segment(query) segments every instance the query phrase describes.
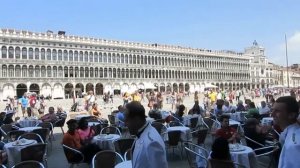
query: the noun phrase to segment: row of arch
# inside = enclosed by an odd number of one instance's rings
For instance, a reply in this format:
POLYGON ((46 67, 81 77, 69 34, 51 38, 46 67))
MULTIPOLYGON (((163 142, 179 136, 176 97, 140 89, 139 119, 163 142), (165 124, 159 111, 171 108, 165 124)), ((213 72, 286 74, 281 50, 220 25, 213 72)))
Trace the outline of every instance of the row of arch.
MULTIPOLYGON (((84 92, 93 91, 97 95, 102 95, 105 93, 110 92, 115 94, 119 94, 134 90, 138 90, 140 89, 145 91, 149 90, 146 83, 140 82, 142 83, 112 83, 114 84, 108 83, 76 83, 52 83, 54 84, 46 83, 41 84, 33 83, 30 84, 26 83, 22 83, 16 84, 8 83, 4 84, 2 89, 3 93, 2 93, 4 100, 8 97, 15 97, 13 96, 21 97, 24 93, 29 92, 34 92, 38 94, 46 96, 50 96, 53 98, 71 98, 74 94, 79 98, 84 92)), ((188 92, 188 91, 192 92, 199 91, 205 87, 205 83, 161 83, 157 82, 152 84, 153 88, 149 89, 162 92, 171 92, 175 91, 176 92, 183 91, 188 92)), ((217 86, 222 89, 237 89, 246 88, 250 89, 250 83, 211 83, 217 86)))
POLYGON ((28 60, 43 60, 79 62, 107 63, 133 64, 157 65, 161 65, 183 67, 207 68, 220 69, 232 69, 249 70, 249 62, 245 62, 244 60, 236 61, 231 61, 231 58, 226 58, 222 61, 209 60, 185 58, 177 58, 162 56, 127 54, 120 53, 102 52, 81 51, 73 50, 50 49, 44 48, 34 48, 6 46, 1 46, 1 58, 19 59, 28 60))
POLYGON ((149 78, 172 79, 223 79, 227 79, 250 80, 250 74, 246 72, 217 72, 197 71, 175 70, 166 70, 144 69, 121 68, 83 67, 54 66, 22 65, 2 65, 2 77, 47 77, 67 78, 72 77, 91 78, 149 78))

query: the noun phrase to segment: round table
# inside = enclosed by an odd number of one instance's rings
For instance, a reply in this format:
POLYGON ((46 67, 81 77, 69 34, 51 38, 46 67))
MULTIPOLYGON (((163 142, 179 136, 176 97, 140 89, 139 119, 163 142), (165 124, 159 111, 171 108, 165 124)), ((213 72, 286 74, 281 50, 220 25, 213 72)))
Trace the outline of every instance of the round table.
POLYGON ((132 168, 132 164, 131 160, 127 160, 129 161, 125 161, 120 163, 115 166, 115 168, 132 168))
POLYGON ((101 148, 99 149, 106 150, 113 150, 114 152, 115 148, 113 142, 116 140, 120 139, 120 135, 116 134, 111 134, 107 135, 105 134, 101 134, 99 135, 98 135, 94 137, 93 136, 92 143, 93 143, 99 146, 101 148))
POLYGON ((231 157, 234 162, 241 164, 247 167, 248 168, 256 168, 257 166, 257 161, 256 156, 253 150, 249 147, 240 144, 238 145, 245 149, 241 151, 230 151, 231 157))
POLYGON ((227 113, 230 115, 230 119, 238 121, 242 122, 240 121, 245 121, 245 118, 244 118, 247 113, 248 112, 236 112, 234 113, 227 113))
POLYGON ((18 120, 20 121, 18 122, 21 127, 34 127, 40 123, 43 122, 37 119, 20 119, 22 120, 18 120))
POLYGON ((9 167, 11 167, 20 162, 21 162, 21 149, 22 149, 26 147, 37 143, 38 142, 34 140, 30 140, 33 142, 27 145, 15 145, 15 142, 11 142, 4 145, 4 149, 7 154, 8 158, 8 163, 9 167))
MULTIPOLYGON (((169 127, 167 128, 167 132, 176 131, 181 131, 181 140, 185 141, 189 141, 192 140, 192 136, 190 130, 190 128, 189 127, 181 126, 176 126, 174 127, 169 127)), ((165 137, 165 141, 166 140, 169 138, 165 137)))
POLYGON ((80 120, 82 118, 86 117, 90 117, 92 115, 83 114, 79 114, 81 115, 76 115, 75 118, 75 120, 80 120))
POLYGON ((26 132, 32 132, 33 130, 43 128, 41 127, 26 127, 24 128, 20 128, 18 129, 26 132))
POLYGON ((192 118, 198 118, 197 126, 198 125, 202 125, 202 116, 197 114, 193 114, 195 115, 187 115, 183 117, 183 124, 187 126, 190 126, 192 124, 190 122, 192 118))

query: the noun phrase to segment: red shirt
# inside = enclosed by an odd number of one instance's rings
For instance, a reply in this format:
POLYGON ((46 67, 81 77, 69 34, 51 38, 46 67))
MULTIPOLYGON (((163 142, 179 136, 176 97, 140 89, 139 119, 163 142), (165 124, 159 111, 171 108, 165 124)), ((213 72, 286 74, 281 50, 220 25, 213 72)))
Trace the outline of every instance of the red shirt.
POLYGON ((230 138, 236 133, 236 129, 229 127, 225 128, 221 128, 216 131, 216 135, 217 137, 221 137, 228 140, 230 138))

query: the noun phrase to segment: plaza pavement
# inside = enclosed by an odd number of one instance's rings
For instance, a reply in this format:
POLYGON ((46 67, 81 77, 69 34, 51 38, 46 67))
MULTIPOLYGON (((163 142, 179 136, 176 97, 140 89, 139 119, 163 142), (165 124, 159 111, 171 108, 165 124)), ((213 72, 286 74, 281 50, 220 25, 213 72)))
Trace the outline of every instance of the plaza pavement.
MULTIPOLYGON (((60 128, 55 128, 54 131, 55 141, 53 141, 53 149, 48 148, 49 150, 48 157, 48 168, 65 168, 70 167, 66 159, 61 145, 62 137, 62 133, 60 128)), ((122 97, 114 97, 114 103, 108 104, 104 104, 102 98, 97 98, 97 102, 100 106, 102 110, 102 117, 107 118, 107 115, 111 113, 112 110, 116 110, 119 105, 122 105, 122 97)), ((189 167, 187 159, 185 156, 185 152, 183 151, 184 156, 183 159, 180 159, 179 155, 173 155, 171 150, 169 150, 168 160, 169 164, 169 168, 187 168, 189 167)), ((73 99, 66 99, 64 100, 53 100, 47 101, 47 108, 51 106, 55 107, 62 106, 65 110, 69 111, 73 103, 73 99)), ((185 97, 183 104, 187 107, 188 111, 192 107, 194 103, 193 98, 193 94, 189 97, 185 97)), ((165 97, 164 98, 163 110, 171 111, 171 104, 166 104, 165 97)), ((210 135, 206 139, 206 148, 209 149, 212 143, 210 135)), ((149 110, 146 99, 143 103, 143 100, 142 103, 146 109, 146 114, 149 110)), ((87 168, 90 167, 86 164, 81 164, 76 167, 83 168, 87 168)), ((5 105, 5 101, 0 103, 0 109, 4 109, 5 105)), ((263 99, 256 99, 255 102, 258 103, 263 99)), ((203 99, 203 94, 200 97, 200 104, 203 99)), ((64 129, 67 132, 67 128, 65 124, 64 129)), ((181 151, 177 151, 178 154, 181 151)))

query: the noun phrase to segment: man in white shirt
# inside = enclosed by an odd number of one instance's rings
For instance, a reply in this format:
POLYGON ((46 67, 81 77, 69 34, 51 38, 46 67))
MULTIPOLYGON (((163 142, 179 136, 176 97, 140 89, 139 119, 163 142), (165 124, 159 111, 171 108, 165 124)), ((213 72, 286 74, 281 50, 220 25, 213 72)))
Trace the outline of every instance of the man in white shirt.
POLYGON ((92 107, 92 106, 95 102, 96 101, 96 97, 94 95, 93 91, 89 91, 88 94, 89 94, 86 98, 87 107, 88 111, 90 111, 92 107))
POLYGON ((280 141, 282 145, 282 148, 279 160, 279 168, 298 168, 299 164, 297 160, 300 154, 300 126, 297 122, 297 118, 299 114, 299 106, 295 98, 290 96, 285 96, 277 99, 272 109, 272 115, 274 119, 274 124, 278 124, 283 131, 280 136, 280 141))
POLYGON ((270 108, 267 106, 265 101, 261 101, 261 107, 259 107, 259 114, 266 114, 270 113, 270 108))

